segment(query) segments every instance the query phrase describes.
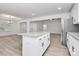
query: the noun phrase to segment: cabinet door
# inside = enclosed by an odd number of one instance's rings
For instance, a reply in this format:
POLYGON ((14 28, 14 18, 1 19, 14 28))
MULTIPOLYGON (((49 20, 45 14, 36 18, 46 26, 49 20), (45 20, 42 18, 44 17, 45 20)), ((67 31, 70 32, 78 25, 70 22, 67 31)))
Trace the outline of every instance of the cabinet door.
POLYGON ((78 3, 75 3, 71 11, 71 14, 73 18, 73 24, 79 24, 78 17, 78 12, 79 6, 78 8, 78 3))
POLYGON ((73 37, 74 38, 73 41, 73 46, 77 49, 79 49, 79 43, 78 39, 77 39, 73 37))
POLYGON ((44 44, 44 42, 41 37, 39 40, 38 38, 39 42, 38 40, 39 44, 38 43, 39 47, 38 46, 39 50, 39 54, 42 55, 43 55, 44 49, 43 51, 44 44))
POLYGON ((46 50, 50 43, 50 39, 49 34, 47 34, 43 36, 44 45, 43 48, 44 52, 46 50))
POLYGON ((79 49, 74 49, 74 56, 79 56, 79 49))
POLYGON ((46 35, 43 37, 44 43, 43 49, 46 50, 47 46, 47 42, 48 44, 46 35))
POLYGON ((79 41, 75 38, 73 36, 72 44, 73 48, 72 46, 73 55, 75 56, 79 56, 79 41))
POLYGON ((70 54, 73 55, 73 48, 72 50, 73 46, 73 37, 71 35, 67 34, 67 44, 70 54))
POLYGON ((31 38, 24 36, 23 39, 22 43, 23 43, 22 49, 23 53, 23 56, 40 56, 41 55, 40 52, 40 48, 41 50, 39 43, 41 43, 37 40, 39 39, 31 38))

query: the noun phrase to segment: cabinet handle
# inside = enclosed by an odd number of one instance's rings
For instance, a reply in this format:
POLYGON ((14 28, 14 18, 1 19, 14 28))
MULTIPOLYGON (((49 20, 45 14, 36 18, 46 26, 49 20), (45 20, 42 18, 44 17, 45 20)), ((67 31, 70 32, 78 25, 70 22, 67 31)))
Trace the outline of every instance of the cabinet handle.
POLYGON ((42 48, 44 45, 44 41, 42 44, 42 48))
POLYGON ((39 40, 41 40, 40 38, 39 40))
POLYGON ((72 47, 72 51, 74 52, 74 47, 72 47))
POLYGON ((76 21, 76 19, 73 20, 76 21))
POLYGON ((67 41, 68 43, 68 39, 67 37, 67 41))
POLYGON ((49 38, 48 39, 49 41, 49 38))

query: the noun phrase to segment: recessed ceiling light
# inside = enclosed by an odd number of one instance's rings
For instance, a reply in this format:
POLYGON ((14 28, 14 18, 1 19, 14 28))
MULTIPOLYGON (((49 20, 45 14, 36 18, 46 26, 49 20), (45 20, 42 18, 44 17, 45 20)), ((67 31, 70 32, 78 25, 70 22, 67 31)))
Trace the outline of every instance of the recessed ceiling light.
POLYGON ((63 8, 59 7, 56 9, 60 10, 63 8))

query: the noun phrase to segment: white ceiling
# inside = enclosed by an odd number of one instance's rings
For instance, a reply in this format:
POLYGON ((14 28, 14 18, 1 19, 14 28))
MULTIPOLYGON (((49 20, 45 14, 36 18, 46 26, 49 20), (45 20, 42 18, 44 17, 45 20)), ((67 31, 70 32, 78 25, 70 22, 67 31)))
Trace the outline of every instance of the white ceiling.
POLYGON ((60 13, 69 12, 69 11, 71 8, 73 4, 74 3, 0 3, 0 13, 5 13, 10 14, 14 16, 25 18, 29 18, 42 16, 54 14, 60 13), (57 10, 58 6, 59 7, 63 8, 61 10, 57 10), (35 14, 33 17, 32 14, 35 14))

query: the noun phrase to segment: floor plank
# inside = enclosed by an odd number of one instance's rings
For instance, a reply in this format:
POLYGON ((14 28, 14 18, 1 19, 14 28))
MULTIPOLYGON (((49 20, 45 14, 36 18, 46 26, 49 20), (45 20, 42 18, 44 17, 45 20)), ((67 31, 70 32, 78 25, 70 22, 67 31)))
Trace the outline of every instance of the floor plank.
POLYGON ((22 52, 22 40, 21 36, 15 35, 10 35, 12 36, 8 36, 0 37, 0 56, 21 56, 22 52))
POLYGON ((51 39, 50 43, 51 42, 49 47, 45 53, 44 56, 69 56, 69 53, 67 48, 61 44, 60 39, 61 39, 61 35, 59 34, 51 34, 50 37, 50 41, 51 39))

